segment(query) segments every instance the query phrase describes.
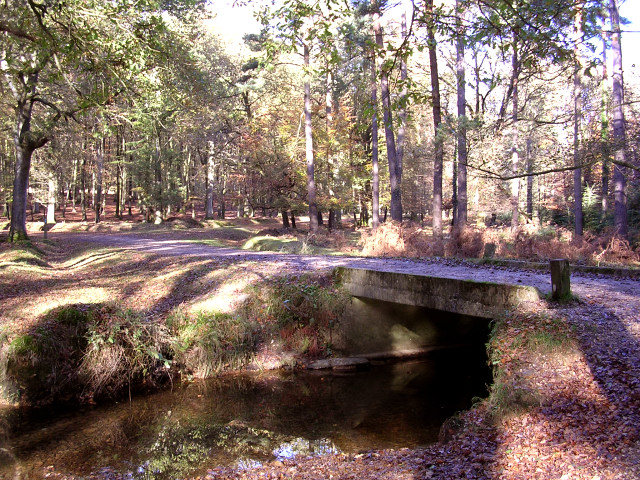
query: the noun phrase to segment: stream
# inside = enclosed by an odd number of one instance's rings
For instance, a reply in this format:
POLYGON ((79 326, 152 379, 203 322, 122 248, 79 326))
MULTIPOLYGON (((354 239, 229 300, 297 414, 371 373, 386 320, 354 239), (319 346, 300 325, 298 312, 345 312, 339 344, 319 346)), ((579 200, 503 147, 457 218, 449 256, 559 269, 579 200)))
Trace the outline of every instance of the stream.
POLYGON ((439 429, 444 420, 458 411, 469 408, 474 397, 485 397, 491 378, 483 345, 440 351, 418 360, 375 365, 364 371, 352 372, 310 371, 246 373, 226 375, 218 378, 175 386, 172 390, 139 397, 106 406, 24 412, 7 409, 0 418, 0 479, 39 479, 51 471, 78 476, 93 474, 106 479, 122 473, 128 479, 173 479, 206 474, 208 468, 223 465, 250 467, 258 463, 293 457, 388 448, 416 447, 437 441, 439 429))

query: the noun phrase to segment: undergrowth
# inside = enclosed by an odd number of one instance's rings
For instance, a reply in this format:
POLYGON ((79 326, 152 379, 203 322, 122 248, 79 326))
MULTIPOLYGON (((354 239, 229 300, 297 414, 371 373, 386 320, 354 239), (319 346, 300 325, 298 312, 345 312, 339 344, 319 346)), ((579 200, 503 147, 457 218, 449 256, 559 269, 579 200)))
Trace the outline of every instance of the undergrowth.
POLYGON ((363 255, 373 256, 422 257, 432 256, 443 250, 446 257, 470 258, 491 257, 537 261, 547 261, 554 258, 566 258, 575 264, 605 265, 620 264, 640 268, 640 245, 634 246, 628 241, 614 235, 604 233, 597 235, 588 231, 580 239, 574 239, 571 231, 561 227, 538 228, 531 225, 524 225, 513 231, 509 227, 486 228, 469 227, 462 229, 454 229, 443 240, 443 246, 435 241, 429 230, 408 222, 401 224, 391 222, 381 225, 375 231, 363 231, 360 243, 363 255))
POLYGON ((100 304, 96 305, 78 304, 58 308, 48 312, 38 324, 25 333, 14 335, 6 332, 1 347, 5 362, 4 369, 0 369, 0 383, 3 396, 11 401, 27 404, 43 404, 58 401, 91 401, 95 398, 116 396, 122 392, 124 387, 137 388, 167 376, 166 371, 169 363, 167 347, 169 343, 167 334, 161 327, 147 322, 140 314, 129 310, 122 310, 112 304, 100 304))
POLYGON ((565 353, 572 348, 574 336, 570 326, 563 318, 544 313, 536 313, 513 311, 493 322, 487 347, 490 365, 493 370, 493 382, 487 402, 492 418, 497 421, 540 404, 542 400, 537 393, 528 387, 522 373, 531 355, 556 355, 565 353))
POLYGON ((269 351, 286 354, 293 359, 300 356, 315 357, 332 354, 332 330, 346 303, 347 295, 336 290, 330 277, 319 275, 272 279, 248 288, 248 298, 234 313, 192 312, 178 307, 161 322, 148 319, 143 312, 122 309, 114 303, 98 304, 75 304, 50 310, 29 330, 12 332, 6 326, 0 330, 0 398, 25 405, 41 405, 59 402, 90 402, 104 398, 114 398, 136 390, 156 388, 178 372, 188 378, 205 378, 223 371, 242 368, 254 360, 263 345, 269 345, 269 351))
POLYGON ((167 325, 172 335, 171 347, 174 360, 189 375, 199 378, 205 378, 227 369, 238 369, 245 365, 250 359, 254 351, 257 338, 257 324, 249 319, 243 319, 227 314, 200 312, 190 315, 181 310, 176 310, 167 320, 167 325))
POLYGON ((346 305, 347 297, 342 291, 335 288, 329 279, 319 276, 304 275, 299 277, 285 277, 269 280, 258 286, 250 287, 250 296, 242 311, 244 317, 258 322, 265 337, 279 338, 285 350, 314 357, 332 354, 332 333, 336 322, 346 305))

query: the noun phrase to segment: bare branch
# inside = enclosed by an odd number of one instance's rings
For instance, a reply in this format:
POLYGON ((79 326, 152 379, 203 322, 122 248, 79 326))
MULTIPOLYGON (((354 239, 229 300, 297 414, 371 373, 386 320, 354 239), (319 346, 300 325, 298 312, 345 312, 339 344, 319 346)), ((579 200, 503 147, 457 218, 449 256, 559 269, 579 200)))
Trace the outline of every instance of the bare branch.
POLYGON ((33 36, 23 30, 15 28, 3 22, 0 22, 0 32, 4 32, 17 38, 20 38, 28 40, 35 43, 36 39, 33 36))

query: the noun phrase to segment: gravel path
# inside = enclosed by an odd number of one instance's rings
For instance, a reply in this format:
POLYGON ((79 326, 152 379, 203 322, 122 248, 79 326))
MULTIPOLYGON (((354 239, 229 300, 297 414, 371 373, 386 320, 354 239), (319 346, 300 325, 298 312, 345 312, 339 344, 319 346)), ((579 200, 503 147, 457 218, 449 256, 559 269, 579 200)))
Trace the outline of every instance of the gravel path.
MULTIPOLYGON (((483 281, 534 286, 545 294, 551 292, 550 274, 545 272, 529 271, 517 268, 479 265, 448 259, 395 259, 342 256, 320 256, 285 254, 274 252, 259 252, 211 246, 190 241, 160 237, 147 237, 129 234, 102 234, 63 234, 51 235, 52 238, 82 240, 106 246, 157 254, 163 256, 187 256, 206 257, 240 261, 280 261, 284 264, 297 266, 301 271, 308 271, 334 268, 339 266, 467 280, 483 281)), ((607 307, 624 315, 634 314, 638 317, 640 310, 640 279, 621 279, 603 275, 575 273, 571 276, 572 292, 581 298, 607 307)))

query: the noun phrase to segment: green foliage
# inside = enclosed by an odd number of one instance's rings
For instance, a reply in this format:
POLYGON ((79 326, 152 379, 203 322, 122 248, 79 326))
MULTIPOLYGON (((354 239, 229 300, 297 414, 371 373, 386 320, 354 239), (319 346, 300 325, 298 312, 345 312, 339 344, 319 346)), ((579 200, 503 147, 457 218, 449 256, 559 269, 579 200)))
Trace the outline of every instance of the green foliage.
POLYGON ((25 335, 21 335, 14 338, 9 345, 9 353, 13 355, 24 356, 31 356, 40 353, 42 349, 41 345, 37 343, 32 335, 26 334, 25 335))

